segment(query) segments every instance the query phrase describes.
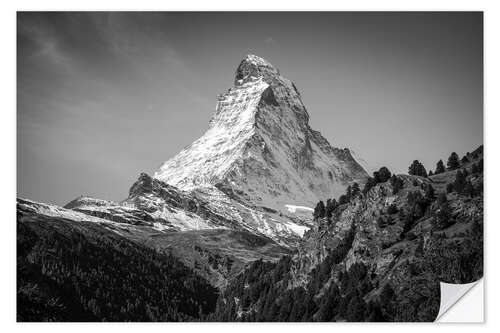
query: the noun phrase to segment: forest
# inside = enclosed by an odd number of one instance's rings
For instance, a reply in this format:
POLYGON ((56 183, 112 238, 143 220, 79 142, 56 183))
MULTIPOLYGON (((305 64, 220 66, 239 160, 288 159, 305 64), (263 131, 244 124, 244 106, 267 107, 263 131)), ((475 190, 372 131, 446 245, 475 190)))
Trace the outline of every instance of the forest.
POLYGON ((17 262, 17 321, 197 321, 214 310, 219 291, 169 254, 161 253, 116 236, 95 224, 88 223, 84 232, 74 229, 69 229, 66 222, 53 219, 37 221, 18 221, 17 262))

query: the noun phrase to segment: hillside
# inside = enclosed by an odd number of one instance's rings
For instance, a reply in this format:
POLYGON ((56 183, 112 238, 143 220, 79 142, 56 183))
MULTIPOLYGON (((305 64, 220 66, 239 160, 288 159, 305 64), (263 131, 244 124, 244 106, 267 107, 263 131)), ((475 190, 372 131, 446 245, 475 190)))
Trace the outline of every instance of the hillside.
POLYGON ((482 164, 482 146, 471 155, 471 161, 463 164, 457 169, 444 172, 428 178, 404 175, 393 176, 365 191, 352 195, 348 203, 337 205, 330 214, 323 211, 315 220, 315 227, 306 233, 296 255, 284 257, 279 263, 255 262, 232 282, 219 298, 213 320, 234 321, 433 321, 438 313, 440 301, 439 282, 466 283, 475 281, 483 276, 482 224, 483 220, 483 176, 478 164, 482 164), (456 184, 457 174, 467 170, 466 182, 473 184, 471 192, 453 190, 445 194, 448 184, 456 184))
POLYGON ((205 315, 213 311, 218 291, 173 256, 147 248, 125 238, 93 222, 70 223, 62 218, 25 215, 21 212, 18 216, 17 234, 17 321, 188 321, 199 320, 205 315))

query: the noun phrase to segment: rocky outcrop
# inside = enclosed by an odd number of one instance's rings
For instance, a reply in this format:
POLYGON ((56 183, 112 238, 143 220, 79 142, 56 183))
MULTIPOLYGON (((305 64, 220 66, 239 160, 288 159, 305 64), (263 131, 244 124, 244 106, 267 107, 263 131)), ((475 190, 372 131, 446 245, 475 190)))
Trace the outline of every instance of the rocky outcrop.
POLYGON ((310 320, 327 321, 433 321, 439 312, 440 298, 440 282, 464 284, 476 281, 483 276, 483 193, 482 189, 483 175, 480 169, 472 166, 482 159, 482 153, 478 153, 457 170, 448 171, 427 178, 416 176, 402 175, 394 176, 391 181, 377 184, 368 191, 353 196, 348 203, 337 206, 331 216, 316 219, 313 227, 305 233, 296 254, 274 265, 256 264, 250 267, 230 284, 220 299, 215 317, 219 320, 270 321, 310 320), (473 185, 466 191, 451 189, 449 184, 455 184, 457 171, 463 173, 466 169, 465 183, 469 182, 473 185), (231 299, 239 299, 244 301, 236 303, 231 299))

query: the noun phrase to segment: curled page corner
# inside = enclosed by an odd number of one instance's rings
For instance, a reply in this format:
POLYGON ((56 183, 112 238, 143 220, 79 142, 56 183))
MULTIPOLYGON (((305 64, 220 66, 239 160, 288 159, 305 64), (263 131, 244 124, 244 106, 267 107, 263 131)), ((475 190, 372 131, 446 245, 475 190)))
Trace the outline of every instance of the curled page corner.
POLYGON ((483 322, 483 279, 467 284, 452 284, 440 282, 441 299, 440 300, 440 309, 435 321, 438 322, 483 322), (466 295, 477 285, 480 285, 480 291, 478 288, 478 294, 469 300, 466 295), (461 309, 457 309, 460 313, 464 312, 469 314, 468 318, 451 314, 459 304, 461 309), (461 304, 462 300, 468 304, 461 304), (471 311, 476 313, 471 315, 471 311))

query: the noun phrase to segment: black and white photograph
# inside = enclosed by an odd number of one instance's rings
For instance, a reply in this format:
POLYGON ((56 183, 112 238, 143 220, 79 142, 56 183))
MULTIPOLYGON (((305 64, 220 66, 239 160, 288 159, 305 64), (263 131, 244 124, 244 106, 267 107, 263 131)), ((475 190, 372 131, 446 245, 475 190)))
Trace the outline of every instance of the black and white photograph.
POLYGON ((15 311, 18 322, 436 322, 461 295, 448 291, 474 285, 483 279, 484 132, 483 127, 483 11, 21 11, 16 15, 16 221, 2 221, 15 226, 15 311))

